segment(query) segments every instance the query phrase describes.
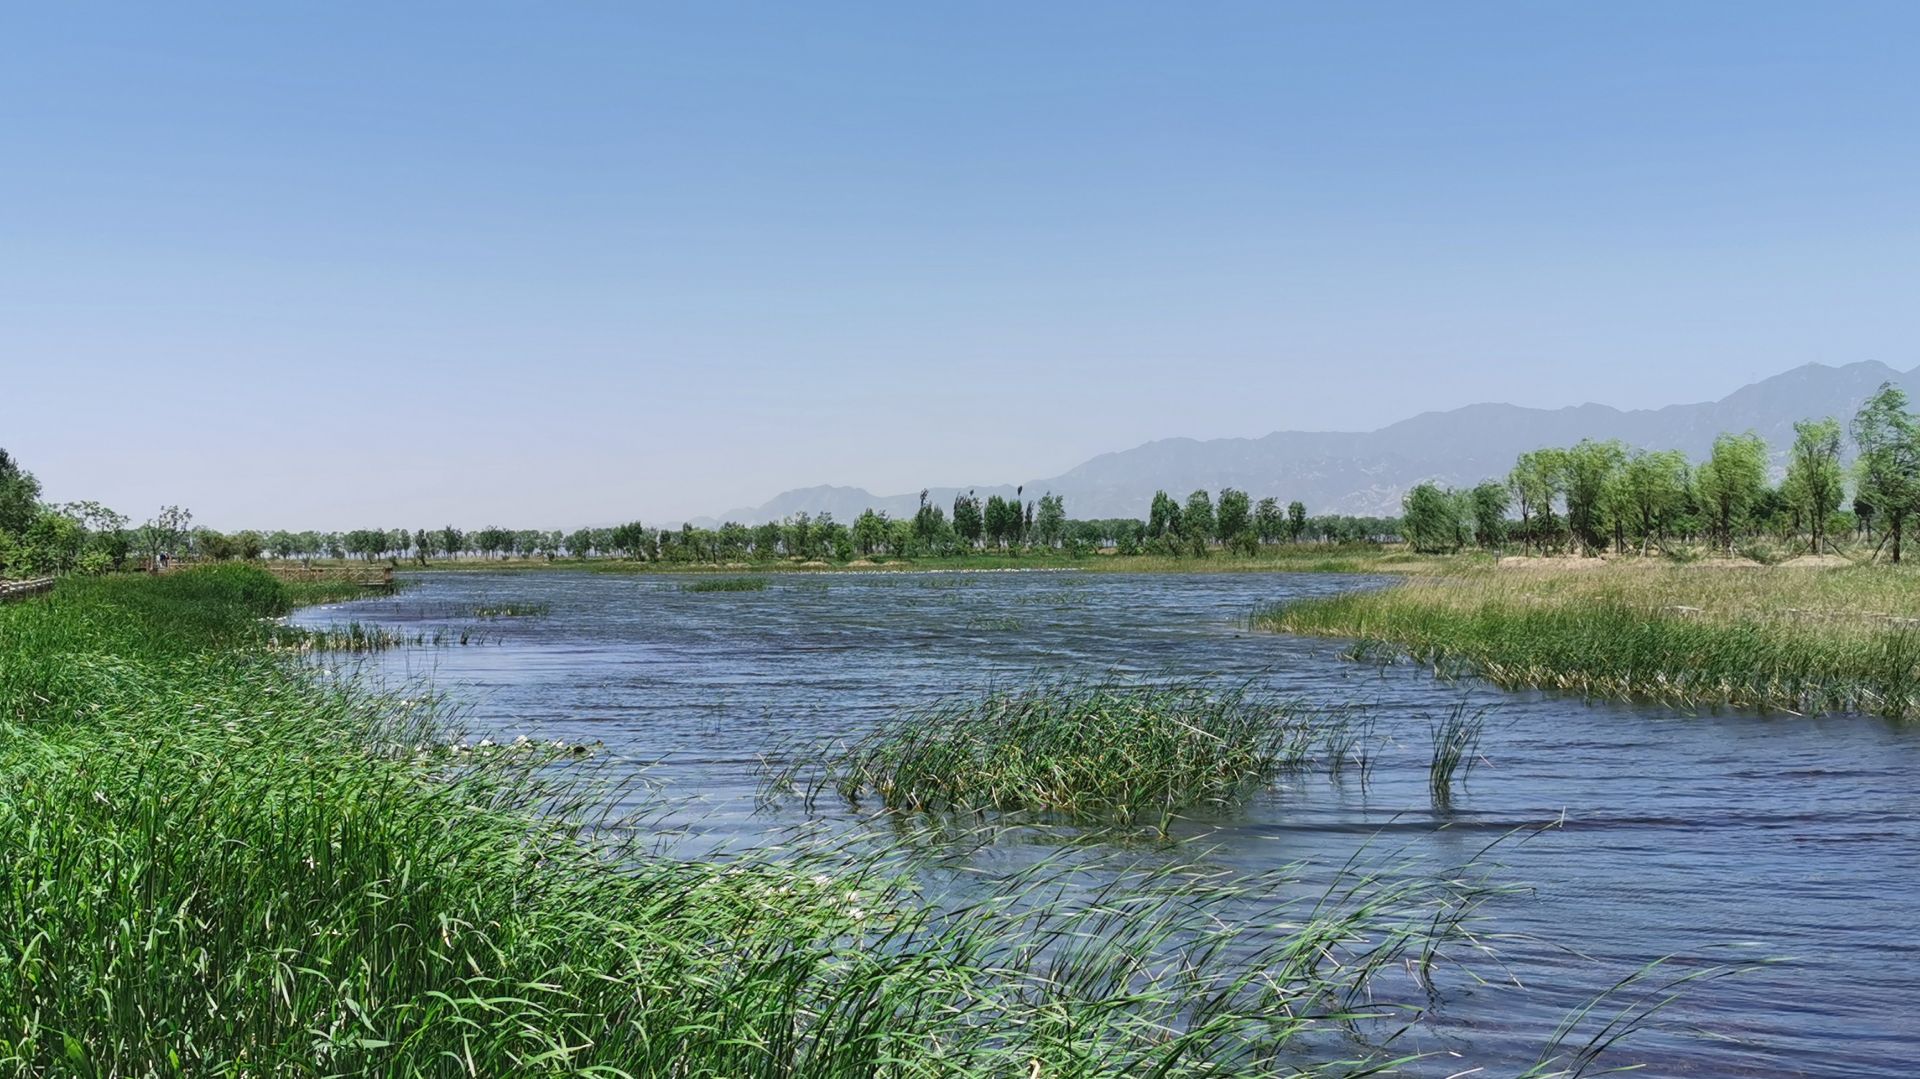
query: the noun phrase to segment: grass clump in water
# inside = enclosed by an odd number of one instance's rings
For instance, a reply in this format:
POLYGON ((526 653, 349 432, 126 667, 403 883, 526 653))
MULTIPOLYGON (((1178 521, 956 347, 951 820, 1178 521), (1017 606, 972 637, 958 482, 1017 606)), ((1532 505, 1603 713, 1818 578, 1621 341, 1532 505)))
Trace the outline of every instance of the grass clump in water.
POLYGON ((768 583, 767 577, 734 577, 732 578, 713 578, 694 581, 683 586, 682 591, 698 593, 719 592, 750 592, 766 590, 768 583))
POLYGON ((543 618, 551 613, 550 604, 542 602, 505 602, 494 604, 484 604, 476 607, 473 612, 473 617, 481 619, 543 618))
POLYGON ((1052 684, 961 699, 898 717, 858 742, 788 772, 815 766, 816 784, 830 786, 854 805, 871 794, 889 809, 934 812, 1019 811, 1085 823, 1166 825, 1183 812, 1228 808, 1281 773, 1310 763, 1312 747, 1323 741, 1315 717, 1243 687, 1218 691, 1199 684, 1139 685, 1105 682, 1052 684))
POLYGON ((1431 797, 1435 805, 1445 808, 1450 805, 1456 774, 1462 781, 1477 762, 1485 719, 1484 712, 1469 712, 1465 704, 1457 705, 1445 716, 1431 721, 1432 752, 1429 767, 1429 784, 1431 797))

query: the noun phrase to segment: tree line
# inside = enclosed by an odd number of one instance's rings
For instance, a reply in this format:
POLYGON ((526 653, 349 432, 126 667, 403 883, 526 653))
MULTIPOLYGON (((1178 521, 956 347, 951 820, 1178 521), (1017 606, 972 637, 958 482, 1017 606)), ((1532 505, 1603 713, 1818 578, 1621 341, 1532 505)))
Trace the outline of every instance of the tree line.
POLYGON ((959 494, 949 508, 934 504, 923 490, 917 511, 901 519, 871 508, 845 524, 826 514, 798 513, 780 521, 749 525, 731 521, 716 528, 662 528, 635 521, 609 527, 554 530, 504 528, 364 528, 341 531, 241 530, 229 533, 194 525, 191 511, 169 505, 141 524, 97 503, 44 504, 37 480, 0 449, 0 574, 13 577, 154 567, 169 558, 399 561, 612 558, 676 563, 785 560, 851 562, 862 559, 959 557, 971 554, 1051 551, 1204 557, 1215 551, 1252 552, 1264 546, 1301 543, 1382 543, 1397 540, 1401 524, 1394 518, 1307 514, 1304 504, 1268 497, 1255 502, 1240 489, 1194 490, 1183 502, 1157 491, 1147 518, 1069 518, 1064 497, 1049 492, 1029 501, 1019 487, 1012 496, 959 494))
POLYGON ((1887 383, 1862 405, 1846 429, 1833 417, 1798 422, 1781 483, 1769 483, 1769 454, 1765 441, 1752 433, 1718 435, 1706 460, 1694 463, 1678 451, 1630 450, 1618 441, 1585 440, 1569 448, 1547 448, 1521 454, 1507 476, 1460 491, 1429 482, 1416 485, 1403 498, 1402 530, 1409 545, 1422 552, 1449 552, 1472 546, 1493 549, 1516 547, 1541 554, 1668 551, 1673 544, 1703 544, 1726 553, 1770 554, 1768 543, 1819 554, 1833 549, 1837 539, 1861 539, 1900 562, 1906 528, 1920 510, 1920 423, 1901 388, 1887 383), (1856 452, 1851 469, 1843 466, 1843 451, 1849 434, 1856 452))
MULTIPOLYGON (((1228 487, 1218 494, 1195 490, 1182 505, 1163 492, 1156 494, 1150 518, 1075 519, 1068 517, 1064 497, 1049 492, 1030 502, 1015 496, 959 494, 949 508, 934 504, 925 491, 914 514, 897 518, 870 508, 849 522, 803 512, 754 526, 732 521, 716 527, 655 528, 637 521, 610 527, 545 531, 490 527, 468 531, 451 526, 432 529, 361 529, 344 532, 273 532, 239 544, 277 558, 334 558, 436 560, 527 558, 615 558, 664 562, 718 562, 779 559, 849 562, 875 558, 944 558, 971 554, 1055 551, 1083 554, 1102 549, 1125 555, 1148 553, 1200 557, 1217 550, 1252 551, 1266 544, 1386 542, 1398 537, 1398 519, 1336 515, 1308 516, 1301 502, 1283 506, 1273 497, 1254 504, 1245 493, 1228 487)), ((194 553, 214 551, 203 537, 194 553)))

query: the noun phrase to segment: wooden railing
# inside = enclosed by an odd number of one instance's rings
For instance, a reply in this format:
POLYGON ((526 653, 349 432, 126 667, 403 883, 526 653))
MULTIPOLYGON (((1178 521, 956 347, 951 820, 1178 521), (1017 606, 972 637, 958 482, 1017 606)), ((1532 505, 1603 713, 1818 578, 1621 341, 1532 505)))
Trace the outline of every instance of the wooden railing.
POLYGON ((0 601, 11 600, 51 590, 55 583, 55 578, 47 577, 20 581, 0 581, 0 601))

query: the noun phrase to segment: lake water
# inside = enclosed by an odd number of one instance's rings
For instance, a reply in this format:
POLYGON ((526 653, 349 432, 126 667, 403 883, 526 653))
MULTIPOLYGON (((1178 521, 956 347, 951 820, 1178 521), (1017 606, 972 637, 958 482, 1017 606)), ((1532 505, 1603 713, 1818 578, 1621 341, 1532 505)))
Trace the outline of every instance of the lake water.
POLYGON ((497 736, 597 740, 690 803, 662 823, 694 844, 747 844, 793 825, 799 806, 754 811, 759 762, 791 741, 843 739, 910 705, 1049 675, 1243 678, 1310 702, 1369 705, 1384 746, 1369 781, 1292 778, 1233 816, 1206 824, 1209 859, 1240 868, 1339 867, 1360 850, 1454 864, 1512 829, 1557 822, 1559 826, 1496 847, 1497 880, 1532 886, 1488 908, 1504 969, 1483 970, 1491 985, 1451 978, 1439 1005, 1405 1045, 1441 1055, 1417 1071, 1509 1074, 1531 1062, 1554 1025, 1572 1009, 1649 961, 1674 955, 1674 973, 1710 964, 1781 961, 1729 978, 1700 982, 1606 1060, 1646 1062, 1646 1075, 1910 1077, 1920 1063, 1920 729, 1867 718, 1694 714, 1449 683, 1413 666, 1373 666, 1341 659, 1342 644, 1249 631, 1246 617, 1266 602, 1376 584, 1347 576, 1275 574, 872 573, 774 576, 764 592, 684 592, 688 578, 558 572, 505 574, 423 573, 402 594, 301 611, 300 625, 375 621, 411 634, 478 626, 486 644, 387 651, 364 661, 363 675, 392 683, 426 681, 465 704, 474 727, 497 736), (1446 809, 1434 806, 1427 788, 1430 719, 1465 699, 1488 710, 1480 762, 1446 809), (475 620, 477 606, 546 604, 543 617, 475 620))

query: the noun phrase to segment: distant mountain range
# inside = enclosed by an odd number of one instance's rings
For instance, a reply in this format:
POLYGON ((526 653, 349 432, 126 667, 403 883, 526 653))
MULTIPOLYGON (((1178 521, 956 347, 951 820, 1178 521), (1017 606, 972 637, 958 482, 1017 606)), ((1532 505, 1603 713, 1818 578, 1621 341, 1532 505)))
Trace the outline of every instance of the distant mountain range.
MULTIPOLYGON (((1153 492, 1163 489, 1181 498, 1194 489, 1241 488, 1257 498, 1270 495, 1303 501, 1311 513, 1398 514, 1402 493, 1424 480, 1462 487, 1506 474, 1519 453, 1547 446, 1568 446, 1583 438, 1618 439, 1632 447, 1682 450, 1695 459, 1704 458, 1718 433, 1753 431, 1768 441, 1781 468, 1795 421, 1832 415, 1847 423, 1863 400, 1888 381, 1920 400, 1920 367, 1903 373, 1876 361, 1835 367, 1811 363, 1739 389, 1717 401, 1634 411, 1590 404, 1548 410, 1490 403, 1421 414, 1371 432, 1276 432, 1259 438, 1165 439, 1095 457, 1058 476, 1026 481, 1028 498, 1050 491, 1064 496, 1070 517, 1146 516, 1153 492)), ((738 509, 698 524, 774 521, 802 511, 815 515, 825 512, 846 523, 869 507, 897 516, 914 512, 919 494, 877 495, 854 487, 818 486, 787 491, 756 507, 738 509)), ((960 490, 1011 496, 1014 484, 932 489, 929 497, 946 509, 960 490)))

